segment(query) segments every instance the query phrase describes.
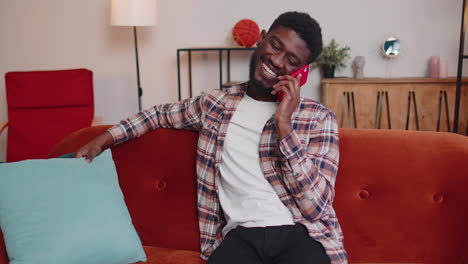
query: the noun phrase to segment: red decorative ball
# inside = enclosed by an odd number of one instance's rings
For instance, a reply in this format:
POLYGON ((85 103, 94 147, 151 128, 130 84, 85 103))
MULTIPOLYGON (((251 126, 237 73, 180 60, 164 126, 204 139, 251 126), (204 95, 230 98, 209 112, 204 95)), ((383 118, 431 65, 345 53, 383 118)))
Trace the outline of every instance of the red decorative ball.
POLYGON ((234 40, 241 46, 244 47, 250 47, 252 46, 256 43, 259 38, 260 30, 258 26, 253 20, 247 19, 243 19, 236 23, 234 27, 232 32, 234 40))

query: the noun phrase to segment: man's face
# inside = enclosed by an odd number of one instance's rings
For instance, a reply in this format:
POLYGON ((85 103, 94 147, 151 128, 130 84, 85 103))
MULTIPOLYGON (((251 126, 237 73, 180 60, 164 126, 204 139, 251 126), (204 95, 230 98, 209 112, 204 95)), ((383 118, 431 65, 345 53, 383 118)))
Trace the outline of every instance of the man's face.
POLYGON ((253 54, 250 63, 249 75, 250 83, 257 88, 270 89, 278 82, 277 76, 290 74, 307 64, 310 52, 305 41, 293 30, 286 27, 278 26, 269 32, 268 34, 262 33, 258 47, 253 54))

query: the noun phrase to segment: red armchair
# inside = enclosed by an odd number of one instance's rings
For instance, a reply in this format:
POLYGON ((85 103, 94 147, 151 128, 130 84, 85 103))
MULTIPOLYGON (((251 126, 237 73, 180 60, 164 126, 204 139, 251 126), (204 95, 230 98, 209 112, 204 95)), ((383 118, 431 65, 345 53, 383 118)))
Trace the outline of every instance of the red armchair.
POLYGON ((0 124, 0 133, 7 130, 7 151, 6 160, 10 162, 34 158, 45 158, 52 147, 68 134, 92 124, 94 112, 93 83, 92 71, 84 69, 75 69, 71 70, 47 71, 15 72, 9 72, 5 75, 8 110, 8 121, 0 124))

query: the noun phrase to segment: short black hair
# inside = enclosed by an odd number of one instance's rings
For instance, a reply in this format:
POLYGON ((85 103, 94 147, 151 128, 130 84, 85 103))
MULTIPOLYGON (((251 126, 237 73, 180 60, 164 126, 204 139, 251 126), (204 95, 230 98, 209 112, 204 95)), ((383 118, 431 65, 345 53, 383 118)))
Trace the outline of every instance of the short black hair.
POLYGON ((294 12, 286 12, 282 14, 277 18, 275 20, 268 30, 268 32, 279 26, 287 27, 293 30, 298 33, 301 38, 305 41, 310 51, 310 55, 308 63, 315 61, 320 54, 322 50, 323 45, 322 40, 321 28, 317 21, 310 16, 309 14, 301 12, 294 12))

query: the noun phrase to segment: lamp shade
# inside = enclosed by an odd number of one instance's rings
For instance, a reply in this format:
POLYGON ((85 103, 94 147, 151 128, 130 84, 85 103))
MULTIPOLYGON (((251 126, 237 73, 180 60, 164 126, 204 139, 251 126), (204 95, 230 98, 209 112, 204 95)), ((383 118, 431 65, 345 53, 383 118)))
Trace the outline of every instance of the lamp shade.
POLYGON ((111 0, 111 25, 120 26, 152 26, 156 25, 157 13, 156 0, 111 0))

